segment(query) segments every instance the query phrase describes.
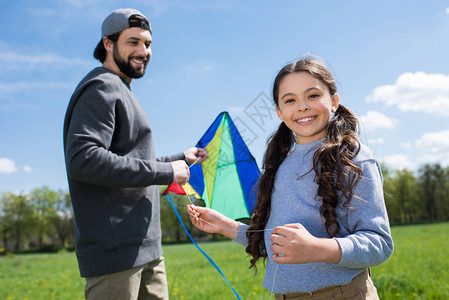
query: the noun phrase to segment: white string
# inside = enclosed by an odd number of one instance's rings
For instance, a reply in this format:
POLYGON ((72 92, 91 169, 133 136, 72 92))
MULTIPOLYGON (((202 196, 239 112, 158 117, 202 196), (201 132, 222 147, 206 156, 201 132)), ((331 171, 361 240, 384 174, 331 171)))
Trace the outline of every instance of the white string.
POLYGON ((189 167, 189 169, 199 161, 201 157, 198 157, 189 167))
MULTIPOLYGON (((274 294, 274 292, 273 292, 275 284, 278 265, 277 263, 273 262, 276 265, 275 270, 273 277, 273 282, 272 287, 270 291, 270 295, 269 300, 271 300, 274 294)), ((229 231, 238 232, 238 230, 230 229, 229 228, 214 224, 200 218, 197 218, 207 224, 214 226, 218 228, 224 229, 229 231)), ((274 229, 265 229, 261 230, 247 230, 247 232, 260 232, 271 231, 274 229)), ((183 194, 194 207, 195 205, 187 194, 183 194)), ((200 158, 198 157, 189 167, 189 169, 198 162, 200 158)), ((196 217, 196 216, 189 212, 188 213, 188 214, 194 217, 196 217)))
POLYGON ((270 298, 268 299, 272 300, 271 299, 274 294, 274 291, 273 293, 275 284, 277 270, 278 266, 278 263, 275 263, 274 261, 272 262, 276 264, 275 271, 273 277, 273 282, 272 287, 270 291, 271 292, 270 294, 270 298))
MULTIPOLYGON (((232 229, 228 227, 226 227, 211 223, 199 217, 198 219, 205 223, 215 227, 227 230, 227 231, 238 232, 238 230, 232 229)), ((263 229, 259 230, 247 230, 247 232, 260 232, 271 231, 274 229, 263 229)), ((196 205, 191 201, 190 197, 186 194, 183 195, 189 200, 189 202, 194 206, 196 205)), ((190 215, 194 217, 196 217, 196 216, 189 212, 186 212, 190 215)), ((180 207, 179 205, 178 207, 180 207)))

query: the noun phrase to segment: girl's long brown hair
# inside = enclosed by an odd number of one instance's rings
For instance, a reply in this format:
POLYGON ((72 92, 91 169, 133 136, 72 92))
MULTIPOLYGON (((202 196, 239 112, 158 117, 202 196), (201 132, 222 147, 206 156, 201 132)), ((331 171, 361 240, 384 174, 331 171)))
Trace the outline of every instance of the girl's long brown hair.
MULTIPOLYGON (((357 138, 358 122, 354 114, 347 108, 340 104, 337 110, 328 125, 325 141, 315 153, 313 159, 313 169, 315 173, 315 180, 318 184, 317 199, 321 201, 320 213, 329 237, 336 237, 340 230, 340 226, 336 214, 336 207, 342 200, 344 205, 348 205, 352 197, 352 191, 359 181, 362 175, 359 167, 351 161, 357 154, 360 148, 360 144, 357 138)), ((270 215, 271 197, 274 187, 275 176, 279 167, 286 157, 296 140, 294 133, 282 122, 277 130, 269 139, 263 162, 263 172, 258 185, 257 202, 253 212, 252 224, 247 231, 248 243, 245 251, 252 256, 250 268, 254 267, 257 272, 256 262, 262 257, 266 259, 267 255, 264 242, 264 230, 270 215)), ((278 107, 278 95, 280 82, 286 75, 296 72, 307 72, 319 79, 327 85, 331 96, 336 95, 336 87, 335 80, 323 64, 314 59, 303 59, 286 66, 279 72, 274 81, 273 88, 273 100, 278 107)))

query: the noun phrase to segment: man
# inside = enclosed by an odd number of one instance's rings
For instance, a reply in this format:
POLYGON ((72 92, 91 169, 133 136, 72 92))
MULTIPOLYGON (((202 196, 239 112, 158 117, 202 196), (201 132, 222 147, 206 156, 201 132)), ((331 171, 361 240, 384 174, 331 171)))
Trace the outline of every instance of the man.
POLYGON ((118 9, 104 20, 102 27, 102 37, 93 55, 104 65, 93 70, 79 83, 70 100, 64 121, 64 145, 67 173, 74 214, 76 250, 81 276, 86 278, 85 299, 168 299, 168 293, 164 263, 162 255, 158 184, 168 184, 172 182, 183 184, 189 180, 189 169, 186 163, 201 162, 208 157, 205 149, 191 148, 180 154, 162 158, 156 160, 150 126, 147 118, 131 89, 131 79, 142 77, 151 56, 151 25, 143 14, 133 9, 118 9))

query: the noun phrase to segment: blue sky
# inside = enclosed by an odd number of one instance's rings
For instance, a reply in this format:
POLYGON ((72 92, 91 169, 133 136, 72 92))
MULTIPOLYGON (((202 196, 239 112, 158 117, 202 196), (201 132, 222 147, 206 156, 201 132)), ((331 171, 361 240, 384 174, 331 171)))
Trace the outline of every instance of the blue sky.
POLYGON ((21 193, 45 185, 55 189, 68 190, 62 148, 62 125, 66 108, 73 90, 86 73, 99 64, 91 55, 100 38, 100 29, 103 19, 116 8, 129 7, 137 8, 149 18, 153 28, 153 55, 144 77, 133 81, 132 87, 148 116, 153 129, 157 154, 164 155, 182 151, 194 145, 221 111, 229 111, 260 166, 267 138, 279 122, 271 105, 270 92, 275 73, 284 65, 309 53, 322 57, 331 67, 337 80, 341 102, 351 108, 362 121, 361 139, 373 150, 378 159, 392 168, 418 169, 423 163, 438 163, 449 166, 449 5, 449 1, 383 1, 236 1, 184 1, 52 0, 30 1, 18 0, 2 2, 0 13, 0 186, 0 193, 7 191, 21 193))

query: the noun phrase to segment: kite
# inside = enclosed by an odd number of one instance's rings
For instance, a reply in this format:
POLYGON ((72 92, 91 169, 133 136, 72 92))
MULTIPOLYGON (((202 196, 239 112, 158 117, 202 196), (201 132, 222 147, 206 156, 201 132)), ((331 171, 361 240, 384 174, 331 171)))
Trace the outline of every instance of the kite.
POLYGON ((200 165, 193 165, 190 169, 190 175, 189 183, 205 202, 206 206, 216 210, 226 216, 235 220, 247 218, 251 218, 251 213, 255 206, 256 202, 257 191, 255 187, 258 181, 260 175, 260 171, 254 158, 245 143, 230 116, 227 112, 221 112, 206 132, 199 141, 196 146, 200 148, 206 148, 210 157, 200 165))
POLYGON ((208 149, 209 158, 200 165, 194 163, 190 167, 190 182, 182 186, 175 183, 170 184, 163 194, 169 202, 184 230, 192 242, 217 270, 232 290, 237 299, 241 299, 237 292, 218 266, 199 246, 189 232, 170 197, 169 192, 185 195, 198 199, 203 199, 207 207, 217 210, 226 216, 235 220, 249 218, 256 202, 256 187, 260 174, 257 164, 246 145, 230 116, 227 112, 221 112, 197 144, 196 147, 208 149))
POLYGON ((201 198, 197 192, 195 191, 189 183, 187 183, 182 186, 178 184, 174 183, 171 183, 163 193, 164 197, 165 196, 170 192, 174 192, 172 193, 179 194, 184 195, 184 194, 188 196, 192 196, 197 199, 201 199, 201 198))

